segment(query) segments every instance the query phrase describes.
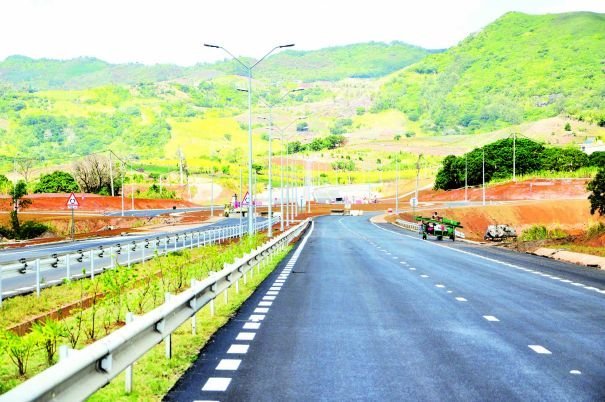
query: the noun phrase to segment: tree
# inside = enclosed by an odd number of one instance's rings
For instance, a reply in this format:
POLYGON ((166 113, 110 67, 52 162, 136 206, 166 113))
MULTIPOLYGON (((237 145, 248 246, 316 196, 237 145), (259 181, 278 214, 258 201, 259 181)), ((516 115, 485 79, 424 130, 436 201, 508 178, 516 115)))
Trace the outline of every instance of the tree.
POLYGON ((11 223, 12 229, 16 237, 18 237, 21 230, 18 215, 19 208, 25 208, 31 204, 31 200, 22 198, 27 194, 27 185, 25 181, 19 180, 14 186, 10 193, 11 199, 11 205, 13 206, 13 210, 11 212, 11 223))
POLYGON ((11 187, 12 187, 12 184, 8 178, 5 175, 1 175, 0 173, 0 194, 5 194, 9 192, 11 187))
POLYGON ((42 175, 35 187, 34 193, 69 193, 78 191, 79 187, 76 181, 72 175, 66 172, 56 171, 50 174, 42 175))
MULTIPOLYGON (((593 152, 589 157, 589 162, 590 166, 594 166, 599 167, 605 166, 605 151, 596 151, 598 152, 593 152)), ((1 177, 0 179, 0 184, 1 182, 1 177)))
MULTIPOLYGON (((87 193, 110 193, 111 185, 111 181, 109 165, 109 159, 97 155, 90 155, 83 160, 75 163, 74 168, 74 176, 82 190, 87 193)), ((114 169, 114 188, 119 188, 121 185, 120 174, 118 169, 114 169)))
POLYGON ((296 131, 299 132, 303 132, 308 131, 308 123, 306 122, 299 122, 296 127, 296 131))
POLYGON ((34 160, 32 159, 17 159, 16 162, 16 169, 19 174, 23 177, 23 180, 27 183, 29 183, 30 175, 31 175, 34 164, 34 160))
POLYGON ((601 216, 605 216, 605 168, 601 168, 597 173, 592 181, 588 182, 587 188, 591 193, 588 198, 590 202, 591 206, 591 214, 598 212, 601 216))

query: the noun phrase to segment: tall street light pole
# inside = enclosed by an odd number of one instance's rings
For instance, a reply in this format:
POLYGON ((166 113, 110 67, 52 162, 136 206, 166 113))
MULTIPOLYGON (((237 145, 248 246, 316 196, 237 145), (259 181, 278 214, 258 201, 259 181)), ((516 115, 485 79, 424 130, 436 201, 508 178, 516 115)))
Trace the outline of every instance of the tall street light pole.
MULTIPOLYGON (((302 116, 295 119, 282 128, 274 124, 275 129, 276 127, 280 133, 280 141, 282 145, 280 156, 280 166, 281 174, 280 185, 281 189, 280 202, 280 211, 281 215, 280 226, 281 231, 285 230, 284 229, 284 207, 283 203, 284 199, 284 148, 286 148, 286 166, 288 166, 288 150, 287 145, 284 141, 284 134, 287 128, 299 120, 307 119, 307 116, 302 116)), ((287 201, 286 206, 286 223, 288 227, 290 222, 289 207, 289 196, 290 190, 288 186, 286 197, 287 201)), ((287 137, 289 140, 290 136, 287 137)))
MULTIPOLYGON (((273 124, 272 113, 273 107, 284 99, 288 95, 294 92, 303 91, 303 88, 298 88, 287 92, 280 96, 277 101, 270 103, 266 101, 261 99, 264 104, 268 107, 269 111, 269 118, 259 117, 269 121, 269 158, 268 165, 269 173, 268 196, 269 200, 268 207, 268 237, 271 238, 272 236, 272 220, 273 222, 272 213, 273 202, 272 189, 272 150, 273 124)), ((283 222, 280 225, 281 230, 283 231, 283 222)), ((283 221, 283 213, 282 214, 280 221, 283 221)), ((283 198, 280 202, 283 203, 283 198)), ((282 194, 283 196, 283 189, 282 194)))
POLYGON ((486 201, 485 182, 485 149, 483 148, 482 168, 482 197, 483 195, 482 205, 484 206, 486 205, 486 201))
POLYGON ((248 179, 250 202, 248 210, 248 232, 250 235, 254 233, 254 220, 253 222, 254 206, 252 200, 254 200, 253 193, 254 191, 253 186, 252 167, 253 163, 252 140, 252 99, 251 95, 252 91, 252 70, 273 52, 282 48, 293 47, 294 44, 281 45, 273 48, 260 59, 253 64, 250 65, 245 63, 238 58, 225 48, 221 46, 209 44, 204 44, 205 47, 221 49, 225 52, 247 70, 248 84, 248 136, 249 154, 248 167, 249 175, 248 179))

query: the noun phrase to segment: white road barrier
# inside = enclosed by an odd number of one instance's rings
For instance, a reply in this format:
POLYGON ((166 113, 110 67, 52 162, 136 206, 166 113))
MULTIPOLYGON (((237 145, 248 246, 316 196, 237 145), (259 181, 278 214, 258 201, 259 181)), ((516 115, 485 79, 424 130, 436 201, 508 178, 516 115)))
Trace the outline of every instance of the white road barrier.
MULTIPOLYGON (((58 269, 65 269, 66 273, 64 280, 78 279, 84 276, 93 276, 119 264, 127 266, 153 258, 157 255, 164 255, 170 252, 186 249, 191 249, 241 236, 247 232, 247 225, 221 226, 215 229, 192 231, 183 231, 135 240, 130 240, 127 236, 107 246, 84 247, 78 250, 61 253, 54 253, 50 250, 47 255, 39 258, 21 258, 12 262, 0 264, 0 307, 4 298, 35 291, 39 297, 42 288, 59 284, 63 281, 51 282, 45 281, 43 275, 47 272, 58 269), (35 273, 35 282, 29 286, 24 286, 12 291, 3 289, 3 280, 28 273, 35 273)), ((264 221, 256 224, 256 231, 267 229, 268 221, 264 221)), ((281 218, 275 217, 271 224, 278 224, 281 218)))

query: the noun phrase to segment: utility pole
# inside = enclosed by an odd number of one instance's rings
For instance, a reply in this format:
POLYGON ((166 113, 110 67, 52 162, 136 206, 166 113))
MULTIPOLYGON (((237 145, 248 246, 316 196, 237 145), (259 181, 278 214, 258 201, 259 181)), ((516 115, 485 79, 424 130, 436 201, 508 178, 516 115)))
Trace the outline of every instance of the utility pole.
POLYGON ((135 211, 133 210, 135 209, 134 202, 134 176, 133 169, 132 165, 130 165, 131 173, 131 210, 135 211))
POLYGON ((482 187, 483 201, 482 203, 484 207, 486 204, 485 182, 485 150, 483 147, 483 151, 482 170, 482 187))
POLYGON ((179 146, 179 162, 180 180, 180 184, 182 187, 183 183, 183 155, 182 150, 179 146))
POLYGON ((125 191, 124 186, 125 182, 124 173, 124 165, 122 169, 122 174, 121 193, 121 216, 124 217, 124 210, 125 198, 124 200, 125 194, 124 196, 125 191))
POLYGON ((399 155, 397 152, 396 157, 396 185, 395 206, 395 214, 398 215, 399 213, 399 155))
POLYGON ((113 169, 112 152, 110 149, 109 154, 109 162, 110 174, 110 178, 111 196, 113 197, 115 196, 114 192, 114 188, 113 169))
POLYGON ((212 167, 211 182, 211 217, 215 216, 214 215, 214 195, 213 190, 214 172, 212 167))
POLYGON ((467 184, 468 166, 468 154, 465 154, 465 202, 469 201, 468 200, 467 188, 468 188, 467 184))
POLYGON ((516 132, 514 132, 513 135, 513 182, 516 182, 516 132))
POLYGON ((418 206, 419 199, 418 201, 419 193, 419 180, 420 164, 420 160, 423 154, 419 154, 418 157, 416 165, 417 170, 416 181, 415 196, 415 200, 416 200, 413 206, 413 213, 415 216, 415 210, 417 204, 418 206))

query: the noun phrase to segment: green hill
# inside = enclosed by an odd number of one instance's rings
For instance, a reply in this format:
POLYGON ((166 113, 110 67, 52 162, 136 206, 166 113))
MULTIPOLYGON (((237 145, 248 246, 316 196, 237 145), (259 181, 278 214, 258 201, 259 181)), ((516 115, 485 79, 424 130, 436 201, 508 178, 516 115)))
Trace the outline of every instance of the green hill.
POLYGON ((418 121, 426 131, 444 134, 468 133, 492 130, 523 122, 564 114, 605 126, 605 15, 585 12, 535 16, 518 13, 508 13, 478 33, 470 36, 456 46, 442 53, 431 55, 394 76, 381 90, 373 109, 380 110, 394 108, 401 110, 413 121, 418 121))
MULTIPOLYGON (((93 58, 80 58, 69 60, 32 59, 24 56, 11 56, 0 63, 0 82, 14 87, 39 90, 54 89, 84 89, 112 84, 123 85, 131 85, 146 82, 159 82, 177 79, 192 82, 224 74, 245 74, 235 61, 224 61, 211 64, 201 64, 191 67, 171 65, 113 64, 93 58)), ((428 54, 428 50, 398 42, 388 44, 372 42, 310 51, 285 51, 271 56, 254 70, 256 78, 285 81, 334 81, 352 77, 377 77, 386 75, 418 61, 428 54)))

